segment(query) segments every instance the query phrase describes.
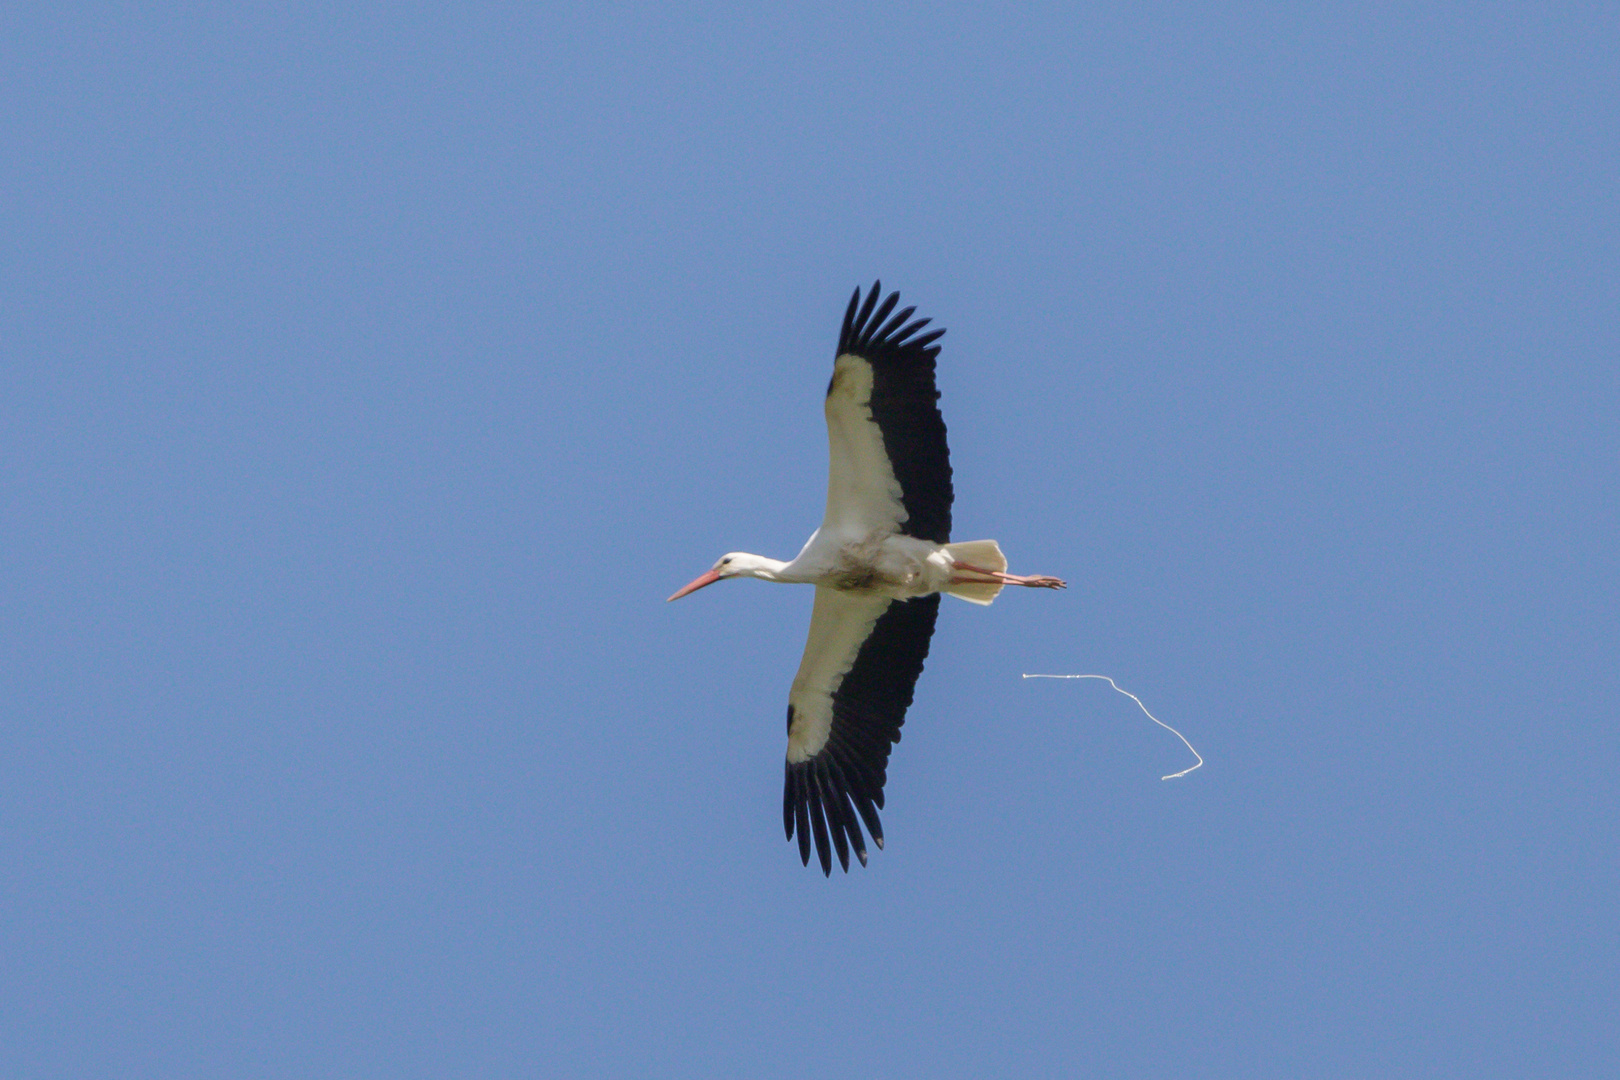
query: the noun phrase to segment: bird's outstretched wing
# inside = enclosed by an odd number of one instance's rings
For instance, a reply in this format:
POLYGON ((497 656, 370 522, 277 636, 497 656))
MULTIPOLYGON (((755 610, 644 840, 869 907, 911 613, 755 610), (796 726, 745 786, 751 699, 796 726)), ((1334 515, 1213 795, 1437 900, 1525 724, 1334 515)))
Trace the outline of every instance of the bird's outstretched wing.
POLYGON ((914 337, 930 320, 907 321, 916 309, 908 307, 891 316, 900 296, 895 291, 878 306, 881 282, 875 282, 863 304, 857 287, 846 312, 825 405, 830 447, 828 498, 822 531, 830 536, 866 536, 879 529, 940 543, 949 541, 953 492, 945 426, 937 405, 935 365, 942 328, 914 337))
POLYGON ((833 850, 847 873, 851 848, 863 866, 868 862, 860 821, 880 849, 884 840, 879 817, 890 747, 900 739, 900 729, 925 660, 938 611, 939 594, 904 601, 818 586, 806 649, 790 692, 783 814, 787 838, 797 835, 802 862, 809 864, 812 836, 824 873, 830 875, 833 850))

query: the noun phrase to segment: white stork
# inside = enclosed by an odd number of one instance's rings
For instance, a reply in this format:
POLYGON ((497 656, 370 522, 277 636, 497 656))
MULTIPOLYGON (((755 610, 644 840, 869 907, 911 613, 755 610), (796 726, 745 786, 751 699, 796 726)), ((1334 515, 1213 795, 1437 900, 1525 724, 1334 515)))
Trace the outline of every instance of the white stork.
POLYGON ((851 847, 863 866, 868 859, 857 813, 879 848, 884 844, 879 816, 891 743, 896 742, 926 656, 942 592, 987 606, 1005 585, 1064 588, 1057 577, 1011 575, 995 540, 950 543, 952 475, 934 375, 942 328, 914 337, 930 320, 907 321, 916 309, 908 307, 890 317, 900 296, 893 292, 878 306, 881 285, 876 281, 863 304, 857 287, 846 311, 825 404, 830 450, 828 497, 823 521, 791 563, 743 552, 726 553, 712 568, 668 598, 672 601, 722 579, 744 576, 817 586, 806 649, 789 694, 783 814, 788 839, 797 832, 801 859, 808 866, 812 833, 823 872, 830 876, 833 849, 847 873, 851 847))

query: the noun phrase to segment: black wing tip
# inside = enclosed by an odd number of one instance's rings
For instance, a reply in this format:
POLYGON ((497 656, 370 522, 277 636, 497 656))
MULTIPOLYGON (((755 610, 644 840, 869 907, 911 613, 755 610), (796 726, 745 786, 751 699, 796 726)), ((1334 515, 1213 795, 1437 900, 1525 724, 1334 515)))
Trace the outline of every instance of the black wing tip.
POLYGON ((813 851, 825 875, 829 877, 835 860, 845 873, 849 873, 851 852, 862 867, 870 865, 866 844, 859 822, 865 821, 878 848, 882 848, 881 826, 862 793, 858 781, 855 791, 834 760, 820 756, 798 764, 788 763, 785 768, 784 819, 786 838, 790 841, 797 837, 802 866, 810 866, 813 851))
POLYGON ((876 351, 891 351, 909 357, 933 358, 939 351, 939 346, 931 344, 946 332, 942 327, 912 342, 906 339, 932 320, 924 319, 905 324, 916 309, 912 306, 890 317, 901 296, 898 291, 891 292, 879 308, 878 301, 882 289, 881 280, 875 280, 862 303, 862 289, 857 285, 847 308, 839 340, 837 355, 848 353, 864 354, 876 351))

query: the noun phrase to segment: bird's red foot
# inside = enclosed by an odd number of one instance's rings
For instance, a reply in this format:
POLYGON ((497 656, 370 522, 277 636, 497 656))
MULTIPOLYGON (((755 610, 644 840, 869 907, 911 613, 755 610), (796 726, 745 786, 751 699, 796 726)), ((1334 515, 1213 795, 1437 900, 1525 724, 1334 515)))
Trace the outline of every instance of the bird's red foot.
MULTIPOLYGON (((987 569, 958 561, 953 565, 956 569, 969 571, 973 573, 982 574, 1005 585, 1015 585, 1056 589, 1066 588, 1066 582, 1055 577, 1040 575, 1017 575, 987 569)), ((975 579, 953 579, 953 581, 972 581, 975 579)))
POLYGON ((1054 589, 1063 589, 1067 587, 1066 582, 1055 577, 1040 575, 1033 575, 1025 578, 1017 583, 1027 586, 1054 589))

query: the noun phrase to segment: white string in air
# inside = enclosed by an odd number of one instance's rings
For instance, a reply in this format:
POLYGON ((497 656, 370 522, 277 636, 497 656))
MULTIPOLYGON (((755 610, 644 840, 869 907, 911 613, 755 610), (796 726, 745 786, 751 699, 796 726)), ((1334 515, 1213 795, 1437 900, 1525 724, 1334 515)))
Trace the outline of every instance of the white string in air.
POLYGON ((1176 773, 1161 777, 1161 780, 1180 778, 1199 767, 1204 763, 1202 758, 1183 735, 1151 714, 1137 696, 1119 687, 1110 676, 1094 674, 1064 675, 1040 674, 1024 674, 1022 678, 1081 679, 1098 679, 1107 681, 1117 691, 1135 701, 1149 719, 1177 736, 1198 760, 1193 766, 1176 773))

